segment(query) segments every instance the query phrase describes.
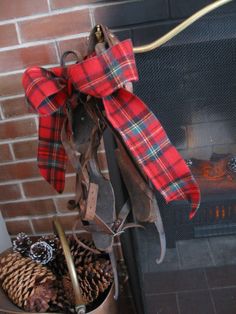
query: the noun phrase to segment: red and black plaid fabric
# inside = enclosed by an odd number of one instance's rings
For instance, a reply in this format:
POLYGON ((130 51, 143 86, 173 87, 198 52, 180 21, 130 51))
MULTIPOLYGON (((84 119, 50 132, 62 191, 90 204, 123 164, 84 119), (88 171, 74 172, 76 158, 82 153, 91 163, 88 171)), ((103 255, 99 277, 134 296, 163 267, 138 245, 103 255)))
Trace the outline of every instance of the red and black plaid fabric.
POLYGON ((39 68, 31 68, 26 71, 23 77, 23 82, 28 102, 42 115, 40 119, 39 141, 39 165, 42 174, 58 191, 62 191, 64 186, 64 166, 66 158, 60 139, 60 129, 63 122, 66 103, 73 89, 98 98, 102 98, 108 120, 119 133, 138 165, 164 197, 167 202, 174 200, 188 200, 191 204, 192 210, 189 217, 192 218, 199 206, 200 200, 200 192, 198 186, 185 162, 175 148, 170 142, 163 128, 158 120, 143 102, 136 96, 123 88, 125 83, 138 80, 138 76, 131 41, 127 40, 115 45, 99 56, 94 56, 74 65, 67 67, 67 80, 63 79, 61 68, 55 68, 49 71, 39 68))

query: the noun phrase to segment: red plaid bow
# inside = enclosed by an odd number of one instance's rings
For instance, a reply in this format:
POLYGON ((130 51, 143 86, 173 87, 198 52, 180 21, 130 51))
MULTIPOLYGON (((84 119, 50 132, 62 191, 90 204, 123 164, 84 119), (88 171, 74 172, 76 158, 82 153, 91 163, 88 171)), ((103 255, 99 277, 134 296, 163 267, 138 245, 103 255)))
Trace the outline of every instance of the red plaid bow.
POLYGON ((63 79, 63 68, 54 68, 49 71, 41 68, 30 68, 24 73, 23 82, 28 102, 40 113, 39 146, 38 161, 41 174, 54 186, 57 191, 62 192, 64 187, 64 179, 66 155, 60 139, 60 133, 65 114, 65 109, 68 98, 72 95, 74 90, 103 99, 106 115, 111 124, 120 134, 125 144, 140 167, 163 196, 167 202, 174 200, 187 200, 191 202, 192 210, 189 217, 192 218, 199 206, 200 200, 200 193, 199 188, 184 160, 170 142, 162 126, 155 116, 139 98, 123 88, 124 84, 131 81, 136 81, 138 77, 131 41, 127 40, 115 45, 100 55, 89 58, 77 64, 67 67, 67 80, 63 79))

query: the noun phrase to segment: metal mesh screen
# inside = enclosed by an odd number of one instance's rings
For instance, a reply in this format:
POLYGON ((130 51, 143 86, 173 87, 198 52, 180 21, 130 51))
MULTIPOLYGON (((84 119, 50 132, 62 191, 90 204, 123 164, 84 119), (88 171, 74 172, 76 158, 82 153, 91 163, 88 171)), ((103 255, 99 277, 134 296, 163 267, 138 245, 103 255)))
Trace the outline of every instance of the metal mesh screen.
MULTIPOLYGON (((135 55, 140 78, 139 82, 134 84, 135 93, 150 107, 164 127, 170 139, 185 159, 191 158, 206 161, 202 166, 210 167, 214 165, 213 170, 217 172, 219 167, 216 160, 220 160, 221 156, 232 155, 236 157, 236 12, 231 15, 220 15, 219 9, 216 16, 211 15, 197 22, 165 45, 151 52, 135 55), (212 162, 212 155, 215 159, 212 162)), ((209 228, 219 226, 228 232, 228 223, 234 223, 234 211, 235 203, 236 179, 234 170, 231 181, 224 175, 217 181, 210 180, 200 177, 199 182, 202 194, 202 202, 198 217, 190 223, 188 219, 188 206, 174 202, 170 206, 160 202, 167 235, 168 245, 173 246, 176 239, 187 239, 196 236, 209 236, 209 228), (195 230, 198 226, 207 227, 207 230, 195 230), (233 198, 229 206, 226 206, 229 198, 233 198)))
POLYGON ((134 84, 135 92, 151 108, 163 125, 172 142, 180 149, 184 157, 194 157, 194 148, 201 148, 208 147, 207 151, 213 152, 215 146, 229 144, 227 149, 232 153, 236 153, 235 147, 236 137, 236 40, 236 16, 225 16, 209 17, 197 22, 166 45, 151 52, 135 55, 140 78, 139 82, 134 84))

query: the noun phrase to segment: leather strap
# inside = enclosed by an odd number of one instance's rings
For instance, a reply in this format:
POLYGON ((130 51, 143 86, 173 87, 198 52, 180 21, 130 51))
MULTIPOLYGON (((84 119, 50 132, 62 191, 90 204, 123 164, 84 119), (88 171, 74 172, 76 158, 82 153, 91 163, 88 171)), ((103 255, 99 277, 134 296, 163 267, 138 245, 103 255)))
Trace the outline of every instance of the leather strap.
POLYGON ((98 185, 94 183, 90 183, 89 188, 87 200, 86 207, 84 215, 84 220, 89 221, 90 221, 94 220, 96 211, 97 200, 98 194, 98 185))

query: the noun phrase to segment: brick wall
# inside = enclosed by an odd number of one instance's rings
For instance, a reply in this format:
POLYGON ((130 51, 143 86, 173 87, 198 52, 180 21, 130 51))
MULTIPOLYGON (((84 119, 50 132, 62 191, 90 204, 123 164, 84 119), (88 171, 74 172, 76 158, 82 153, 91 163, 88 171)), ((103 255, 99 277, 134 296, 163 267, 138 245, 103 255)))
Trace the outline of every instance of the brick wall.
MULTIPOLYGON (((0 207, 9 233, 13 238, 18 232, 23 231, 29 234, 36 234, 47 233, 51 231, 51 220, 55 213, 59 215, 66 230, 71 230, 75 214, 67 210, 66 206, 68 199, 73 199, 75 186, 75 175, 71 166, 69 165, 66 176, 66 186, 63 194, 59 196, 39 174, 36 161, 37 151, 37 135, 38 119, 36 115, 29 112, 24 100, 24 94, 21 82, 22 73, 27 66, 37 65, 52 67, 58 64, 61 53, 68 49, 79 50, 82 43, 87 42, 87 37, 91 28, 95 23, 94 13, 96 8, 115 4, 108 1, 104 3, 100 1, 72 0, 39 0, 35 1, 27 0, 0 0, 0 7, 0 207)), ((108 173, 104 149, 101 145, 99 151, 100 163, 104 174, 108 173)))

